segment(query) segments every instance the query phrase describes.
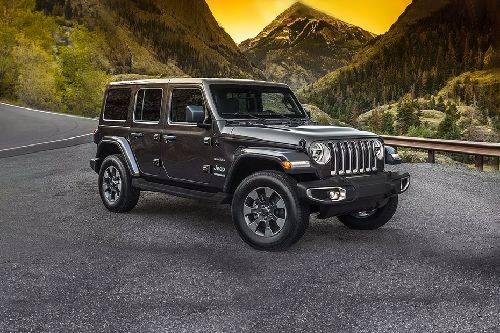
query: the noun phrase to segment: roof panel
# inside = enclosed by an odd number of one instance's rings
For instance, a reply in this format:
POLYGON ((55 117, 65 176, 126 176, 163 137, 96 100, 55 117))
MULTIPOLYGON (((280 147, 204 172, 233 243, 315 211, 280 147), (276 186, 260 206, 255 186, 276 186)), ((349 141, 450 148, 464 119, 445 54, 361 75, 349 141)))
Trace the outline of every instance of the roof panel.
POLYGON ((212 84, 210 83, 229 84, 249 84, 264 85, 283 86, 287 86, 286 84, 273 82, 244 79, 215 78, 169 78, 165 79, 150 79, 140 80, 124 81, 114 82, 110 83, 110 86, 131 85, 161 84, 201 84, 205 83, 212 84))

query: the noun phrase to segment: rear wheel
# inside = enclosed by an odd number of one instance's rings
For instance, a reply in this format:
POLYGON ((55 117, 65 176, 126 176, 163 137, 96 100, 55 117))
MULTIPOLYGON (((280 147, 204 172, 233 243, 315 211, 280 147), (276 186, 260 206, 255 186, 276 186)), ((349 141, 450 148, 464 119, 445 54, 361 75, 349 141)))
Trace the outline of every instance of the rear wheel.
POLYGON ((103 162, 99 174, 99 180, 98 180, 100 196, 103 203, 108 210, 119 213, 131 211, 137 204, 140 196, 140 191, 132 187, 131 183, 132 179, 122 155, 110 155, 103 162))
POLYGON ((391 197, 386 205, 380 208, 374 210, 364 211, 354 213, 347 215, 339 216, 338 219, 345 225, 350 229, 359 230, 374 230, 379 228, 383 226, 391 220, 395 213, 397 209, 398 203, 398 197, 399 196, 395 195, 391 197))
POLYGON ((243 181, 235 192, 232 205, 233 220, 239 233, 243 240, 253 247, 259 250, 276 251, 285 249, 297 242, 303 235, 309 222, 309 209, 300 202, 297 193, 295 180, 282 173, 274 171, 263 171, 250 176, 243 181))

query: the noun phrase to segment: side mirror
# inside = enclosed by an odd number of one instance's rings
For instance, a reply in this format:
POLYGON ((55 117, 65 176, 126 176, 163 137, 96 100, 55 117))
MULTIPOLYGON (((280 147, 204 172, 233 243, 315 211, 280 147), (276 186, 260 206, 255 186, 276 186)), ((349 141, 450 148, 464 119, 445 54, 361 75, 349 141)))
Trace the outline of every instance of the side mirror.
POLYGON ((189 123, 193 123, 197 124, 198 123, 202 123, 205 119, 205 110, 203 106, 199 106, 189 105, 186 108, 186 122, 189 123))
POLYGON ((394 148, 390 146, 385 146, 385 163, 389 165, 397 165, 402 163, 402 160, 395 149, 396 148, 394 148))

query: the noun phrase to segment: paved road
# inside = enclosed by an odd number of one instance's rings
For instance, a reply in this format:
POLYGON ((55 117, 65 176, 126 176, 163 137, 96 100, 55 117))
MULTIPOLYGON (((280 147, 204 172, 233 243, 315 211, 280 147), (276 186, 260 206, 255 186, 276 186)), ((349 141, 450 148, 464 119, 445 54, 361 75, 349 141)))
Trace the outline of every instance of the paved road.
POLYGON ((241 241, 233 227, 227 207, 213 206, 157 194, 143 194, 139 206, 129 214, 117 215, 107 212, 101 204, 96 189, 96 176, 88 169, 88 160, 94 153, 94 145, 86 145, 0 159, 0 331, 76 332, 197 332, 289 332, 302 331, 335 332, 498 332, 500 319, 500 176, 439 165, 403 165, 413 176, 413 185, 408 194, 402 197, 397 215, 387 227, 375 232, 350 231, 335 220, 313 221, 303 240, 285 253, 263 253, 252 250, 241 241))
POLYGON ((47 149, 61 146, 52 142, 64 139, 79 137, 86 134, 92 133, 97 124, 96 120, 72 116, 40 111, 36 111, 29 109, 0 103, 0 157, 5 156, 5 150, 14 148, 23 147, 23 149, 17 149, 15 155, 47 149), (51 141, 51 144, 37 145, 37 144, 51 141), (25 146, 36 144, 35 146, 25 147, 25 146), (3 155, 1 151, 4 151, 3 155))

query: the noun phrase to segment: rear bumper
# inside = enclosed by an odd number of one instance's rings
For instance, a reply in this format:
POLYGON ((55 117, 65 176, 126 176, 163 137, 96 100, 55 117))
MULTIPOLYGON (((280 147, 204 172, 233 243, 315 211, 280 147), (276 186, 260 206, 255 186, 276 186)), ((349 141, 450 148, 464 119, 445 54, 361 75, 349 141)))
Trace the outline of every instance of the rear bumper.
POLYGON ((386 172, 373 175, 369 175, 350 177, 334 177, 324 180, 301 183, 298 184, 299 193, 302 199, 308 201, 313 207, 318 207, 320 213, 319 218, 327 218, 361 211, 375 209, 384 206, 390 197, 396 195, 403 193, 409 188, 410 182, 410 176, 408 173, 402 174, 390 172, 386 172))

